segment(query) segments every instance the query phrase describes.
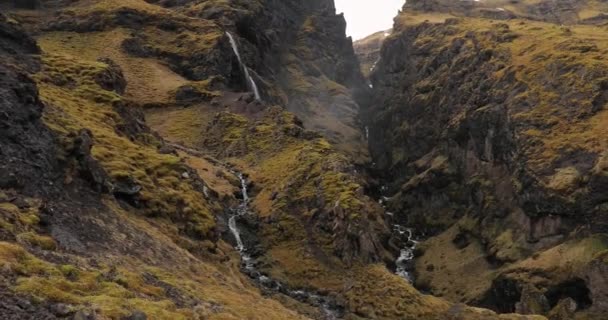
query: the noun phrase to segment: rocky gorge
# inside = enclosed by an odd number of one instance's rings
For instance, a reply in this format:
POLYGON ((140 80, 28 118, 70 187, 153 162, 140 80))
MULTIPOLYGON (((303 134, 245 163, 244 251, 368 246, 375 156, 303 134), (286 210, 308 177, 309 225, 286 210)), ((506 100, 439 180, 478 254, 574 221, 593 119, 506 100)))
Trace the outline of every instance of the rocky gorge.
POLYGON ((604 319, 608 306, 608 215, 606 209, 606 70, 608 4, 601 1, 411 0, 405 3, 392 28, 355 43, 345 35, 346 22, 331 0, 100 0, 42 0, 0 2, 0 319, 12 319, 604 319))

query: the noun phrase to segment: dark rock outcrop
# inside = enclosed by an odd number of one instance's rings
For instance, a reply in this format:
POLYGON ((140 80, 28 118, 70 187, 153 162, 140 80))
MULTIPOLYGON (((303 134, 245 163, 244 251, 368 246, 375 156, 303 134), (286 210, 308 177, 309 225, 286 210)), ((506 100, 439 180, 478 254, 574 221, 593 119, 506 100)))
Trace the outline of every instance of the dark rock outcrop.
POLYGON ((4 15, 0 15, 0 56, 4 62, 0 64, 0 143, 1 147, 0 153, 0 188, 12 188, 24 190, 28 193, 40 193, 49 188, 49 182, 53 181, 58 178, 57 162, 55 157, 58 153, 54 139, 42 122, 41 117, 44 106, 39 99, 37 86, 27 73, 28 69, 37 69, 37 62, 35 58, 28 56, 40 52, 34 41, 19 28, 8 20, 4 15), (24 58, 17 59, 17 55, 24 58))
POLYGON ((13 4, 15 8, 22 9, 36 9, 39 5, 39 1, 37 0, 13 0, 13 4))
POLYGON ((113 91, 119 94, 123 94, 126 90, 127 82, 119 65, 118 66, 115 62, 108 58, 99 58, 98 61, 106 64, 108 67, 104 69, 104 71, 97 74, 96 77, 96 82, 104 89, 109 91, 113 91))

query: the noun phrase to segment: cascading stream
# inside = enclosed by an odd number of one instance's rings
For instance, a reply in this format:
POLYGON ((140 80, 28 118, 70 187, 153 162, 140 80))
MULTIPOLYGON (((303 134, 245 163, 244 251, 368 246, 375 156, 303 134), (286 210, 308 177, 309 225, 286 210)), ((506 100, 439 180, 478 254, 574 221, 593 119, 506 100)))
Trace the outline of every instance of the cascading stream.
POLYGON ((240 66, 245 76, 247 83, 248 89, 254 93, 256 100, 261 100, 261 98, 258 87, 254 79, 251 77, 249 69, 243 62, 240 54, 236 40, 230 32, 226 32, 233 50, 236 56, 240 66))
MULTIPOLYGON (((393 224, 393 236, 398 240, 401 245, 400 255, 395 262, 395 273, 407 281, 413 284, 413 278, 410 272, 412 267, 412 263, 414 258, 414 251, 419 241, 414 240, 413 229, 404 227, 398 224, 393 224)), ((385 203, 391 199, 385 196, 381 196, 379 203, 386 209, 385 203)), ((386 210, 386 214, 393 218, 394 214, 386 210)), ((383 194, 387 189, 384 185, 381 190, 383 194)))
POLYGON ((418 243, 417 241, 413 240, 413 230, 410 228, 405 228, 400 225, 396 224, 394 226, 394 231, 403 239, 401 239, 405 244, 400 251, 400 255, 396 261, 396 269, 395 273, 411 283, 413 282, 413 278, 410 272, 410 265, 414 258, 414 251, 418 243))
POLYGON ((301 302, 320 308, 323 311, 325 320, 334 320, 339 318, 343 312, 342 308, 337 305, 331 298, 312 292, 305 290, 294 290, 289 288, 279 281, 272 279, 268 276, 261 273, 256 267, 257 262, 248 251, 247 247, 241 236, 242 233, 238 226, 237 220, 241 217, 250 214, 249 207, 250 198, 248 194, 247 181, 243 174, 233 172, 241 182, 241 187, 242 201, 237 207, 233 209, 233 213, 230 217, 228 223, 230 231, 234 237, 236 242, 236 247, 241 257, 242 269, 244 273, 261 286, 272 291, 279 292, 301 302))

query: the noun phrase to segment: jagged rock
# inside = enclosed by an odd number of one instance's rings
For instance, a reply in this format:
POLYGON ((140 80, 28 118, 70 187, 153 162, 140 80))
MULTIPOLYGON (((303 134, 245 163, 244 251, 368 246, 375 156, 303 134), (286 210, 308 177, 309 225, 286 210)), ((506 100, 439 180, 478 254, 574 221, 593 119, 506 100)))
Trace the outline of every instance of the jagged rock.
POLYGON ((21 29, 13 23, 9 22, 4 15, 0 13, 0 56, 5 63, 0 64, 0 143, 1 147, 0 152, 0 188, 9 188, 24 189, 28 192, 41 192, 49 187, 42 184, 42 180, 58 177, 57 166, 55 155, 57 154, 55 141, 40 119, 44 107, 37 94, 37 86, 21 67, 27 70, 37 69, 37 61, 26 55, 39 53, 39 49, 33 40, 21 29), (23 59, 15 59, 15 55, 24 55, 23 59))
POLYGON ((608 253, 601 254, 587 267, 585 279, 590 291, 590 297, 593 302, 592 309, 602 312, 608 309, 608 253))
POLYGON ((59 317, 65 317, 73 313, 72 307, 66 304, 60 303, 56 304, 50 305, 50 309, 53 314, 59 317))
MULTIPOLYGON (((13 21, 9 20, 6 15, 0 13, 0 50, 3 55, 10 54, 4 57, 7 59, 11 59, 11 55, 18 53, 35 54, 40 53, 40 49, 34 39, 29 36, 20 26, 13 21)), ((28 57, 23 57, 20 62, 23 63, 28 57)))
POLYGON ((112 60, 108 58, 101 58, 97 61, 107 64, 108 67, 101 72, 96 74, 96 82, 103 88, 110 91, 114 91, 119 94, 124 94, 127 84, 127 82, 119 65, 118 65, 112 60))
POLYGON ((575 318, 575 312, 577 309, 577 303, 571 298, 567 298, 559 301, 559 302, 548 314, 549 320, 567 320, 575 318))
POLYGON ((127 200, 130 203, 138 207, 138 195, 143 188, 138 184, 134 178, 130 176, 126 176, 115 180, 113 184, 112 193, 118 198, 127 200))
POLYGON ((122 122, 115 127, 117 131, 133 140, 137 140, 142 135, 150 134, 154 135, 145 123, 145 117, 141 107, 133 103, 121 101, 113 104, 114 110, 121 116, 122 122))
POLYGON ((178 154, 176 149, 173 147, 166 144, 163 144, 158 150, 159 153, 162 154, 172 154, 176 155, 178 154))
POLYGON ((532 285, 525 285, 521 292, 521 297, 520 301, 515 305, 515 309, 516 313, 523 314, 546 314, 550 308, 549 303, 547 299, 544 294, 532 285))
POLYGON ((13 295, 15 294, 8 292, 3 286, 0 290, 0 318, 8 320, 37 319, 47 319, 51 320, 59 318, 49 311, 50 306, 42 304, 34 304, 24 297, 13 295))
POLYGON ((151 55, 151 49, 144 44, 143 40, 139 38, 134 37, 126 39, 122 42, 122 49, 126 52, 134 56, 139 57, 147 57, 151 55))
POLYGON ((211 93, 207 91, 203 91, 196 87, 191 85, 187 85, 178 88, 177 92, 175 94, 175 98, 177 102, 185 104, 192 104, 210 100, 214 97, 211 93))
POLYGON ((38 6, 38 0, 13 0, 13 4, 15 8, 26 9, 36 9, 38 6))
POLYGON ((94 311, 86 309, 84 309, 76 312, 72 318, 72 320, 98 320, 99 318, 94 311))
POLYGON ((113 187, 110 181, 110 179, 104 168, 92 157, 91 152, 93 145, 93 139, 91 131, 83 128, 74 139, 73 148, 71 152, 77 161, 79 174, 86 180, 99 192, 109 192, 113 187))
POLYGON ((140 311, 135 311, 129 316, 124 318, 124 320, 147 320, 148 318, 146 314, 144 312, 140 311))

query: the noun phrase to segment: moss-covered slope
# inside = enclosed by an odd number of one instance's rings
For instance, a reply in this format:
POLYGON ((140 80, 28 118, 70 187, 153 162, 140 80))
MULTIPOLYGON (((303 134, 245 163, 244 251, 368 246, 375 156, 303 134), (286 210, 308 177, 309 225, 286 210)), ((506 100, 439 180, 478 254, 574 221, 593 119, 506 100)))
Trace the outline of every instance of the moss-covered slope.
MULTIPOLYGON (((0 317, 7 318, 177 319, 289 319, 324 318, 325 308, 283 293, 302 289, 329 298, 344 319, 545 319, 541 316, 501 315, 461 304, 446 292, 446 299, 423 294, 388 269, 399 249, 391 247, 386 211, 365 192, 370 188, 360 165, 367 157, 357 118, 358 100, 367 93, 350 40, 344 36, 344 18, 336 15, 333 1, 163 1, 60 1, 40 1, 36 10, 9 9, 12 18, 0 18, 1 84, 0 140, 2 160, 0 173, 0 317), (244 172, 248 182, 251 213, 235 220, 258 271, 287 287, 275 291, 249 278, 241 269, 239 252, 233 248, 228 217, 243 196, 235 172, 244 172), (234 35, 242 60, 263 94, 260 101, 247 92, 249 85, 226 32, 234 35), (17 26, 20 22, 36 37, 37 43, 17 26)), ((560 243, 554 230, 570 229, 540 213, 511 215, 505 226, 514 228, 521 219, 528 224, 530 237, 498 228, 499 218, 480 224, 486 211, 472 210, 444 218, 446 198, 467 199, 469 190, 479 186, 484 210, 498 207, 504 198, 490 196, 506 189, 506 197, 519 192, 482 175, 461 185, 462 170, 452 153, 459 154, 463 140, 458 137, 455 149, 426 150, 423 144, 415 175, 408 176, 390 210, 421 201, 428 188, 440 188, 442 193, 427 203, 437 208, 436 231, 458 222, 464 242, 490 238, 495 258, 515 262, 499 270, 502 277, 487 277, 498 293, 466 300, 497 309, 495 301, 503 298, 501 288, 529 277, 530 251, 560 243), (435 181, 445 176, 448 185, 435 181), (526 239, 540 240, 529 246, 526 239)), ((437 27, 425 25, 415 32, 432 31, 426 42, 430 53, 437 48, 448 60, 486 62, 471 87, 504 68, 494 67, 494 58, 507 64, 501 49, 514 41, 510 27, 479 19, 437 27), (459 56, 450 46, 488 45, 497 50, 459 56)), ((604 238, 585 233, 539 259, 548 266, 562 250, 578 253, 574 272, 579 279, 601 279, 604 238)), ((534 285, 537 290, 560 288, 574 277, 563 277, 568 262, 534 285)), ((386 159, 377 156, 379 168, 393 168, 396 177, 408 170, 403 149, 386 159)), ((558 294, 543 293, 556 312, 569 312, 570 301, 557 289, 558 294)), ((571 206, 589 193, 580 192, 570 199, 560 193, 556 207, 571 206)), ((564 169, 552 186, 569 185, 575 172, 564 169)), ((409 27, 397 25, 397 34, 388 38, 389 46, 401 42, 409 27)), ((470 129, 461 122, 444 125, 464 138, 470 129)), ((443 137, 430 130, 419 143, 435 144, 443 137)), ((479 110, 478 118, 503 123, 491 110, 479 110)), ((488 168, 488 173, 510 177, 510 166, 488 168)), ((530 203, 550 204, 541 194, 531 193, 530 203)), ((402 75, 396 71, 393 79, 375 79, 383 89, 402 75)), ((434 82, 418 82, 420 90, 432 93, 434 82)), ((380 134, 377 124, 393 131, 392 124, 370 123, 374 135, 380 134)), ((587 286, 591 295, 605 294, 601 286, 587 286)), ((512 158, 483 149, 492 160, 512 158)), ((522 170, 522 177, 536 177, 534 166, 522 170)), ((523 296, 541 297, 532 288, 518 291, 523 296)), ((502 128, 490 144, 503 146, 502 128)), ((529 309, 543 304, 528 298, 529 309)), ((592 314, 602 308, 595 304, 586 309, 592 314)), ((438 122, 451 116, 437 111, 438 122)), ((430 218, 422 215, 419 222, 422 227, 430 218)), ((467 207, 466 199, 453 208, 467 207)), ((532 182, 542 186, 542 177, 532 182)))
MULTIPOLYGON (((2 101, 0 105, 3 114, 13 116, 3 118, 1 185, 0 198, 0 294, 0 317, 4 319, 53 319, 58 318, 117 319, 146 316, 153 319, 252 318, 298 319, 304 317, 263 296, 238 270, 238 257, 229 245, 218 239, 216 216, 223 206, 209 185, 158 137, 148 130, 137 110, 123 101, 124 80, 119 69, 109 61, 102 62, 43 51, 42 55, 32 40, 13 21, 0 14, 0 29, 12 32, 1 36, 2 101)), ((212 185, 221 185, 216 176, 212 185)))
MULTIPOLYGON (((607 67, 602 57, 608 49, 603 26, 590 26, 579 20, 569 20, 570 26, 550 23, 556 16, 540 11, 530 16, 522 14, 538 7, 559 8, 544 1, 501 3, 497 1, 465 2, 408 1, 401 16, 397 17, 393 34, 385 41, 380 62, 372 78, 375 99, 369 111, 372 153, 380 171, 391 172, 387 177, 394 192, 389 207, 402 222, 435 237, 423 244, 417 261, 418 285, 454 301, 476 303, 499 310, 550 314, 551 308, 562 308, 566 298, 575 298, 579 317, 602 317, 602 312, 579 297, 588 295, 573 289, 564 289, 564 283, 576 282, 583 292, 594 284, 585 280, 584 267, 568 268, 534 262, 537 254, 551 256, 564 245, 590 254, 581 260, 573 253, 574 264, 588 265, 606 248, 602 245, 587 249, 598 235, 606 232, 605 193, 601 191, 605 176, 601 168, 606 150, 605 80, 607 67), (481 14, 488 6, 500 6, 519 14, 507 17, 481 14), (529 276, 515 277, 510 268, 516 268, 529 276), (541 307, 530 307, 534 299, 546 301, 541 307)), ((563 2, 573 4, 563 15, 589 9, 605 10, 599 2, 563 2)), ((590 299, 601 306, 604 296, 589 293, 590 299)))

